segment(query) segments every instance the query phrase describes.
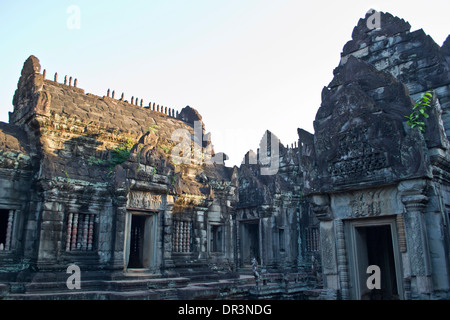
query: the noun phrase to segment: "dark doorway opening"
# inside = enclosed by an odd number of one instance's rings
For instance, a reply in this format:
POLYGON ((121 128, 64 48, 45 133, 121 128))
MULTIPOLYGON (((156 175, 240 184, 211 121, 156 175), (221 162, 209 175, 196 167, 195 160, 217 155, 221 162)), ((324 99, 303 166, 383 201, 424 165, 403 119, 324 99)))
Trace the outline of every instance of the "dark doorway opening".
POLYGON ((261 263, 260 257, 259 236, 259 225, 258 221, 249 223, 247 222, 241 224, 242 228, 241 229, 241 239, 240 243, 242 259, 242 265, 251 265, 252 258, 256 258, 259 264, 261 263))
POLYGON ((9 214, 9 210, 0 209, 0 250, 4 250, 6 246, 7 235, 8 223, 9 214))
POLYGON ((144 237, 146 217, 139 215, 132 215, 131 227, 130 244, 130 252, 129 257, 128 268, 143 268, 143 259, 144 237))
POLYGON ((365 281, 361 283, 361 299, 366 300, 388 300, 399 299, 399 296, 397 284, 395 264, 391 229, 391 225, 379 225, 381 226, 359 227, 356 228, 356 233, 358 240, 358 259, 362 259, 358 263, 364 267, 359 270, 361 279, 366 279, 371 275, 366 273, 367 267, 371 265, 377 265, 380 269, 380 289, 368 289, 365 281))
POLYGON ((223 227, 220 225, 212 225, 211 228, 211 251, 214 252, 222 252, 223 250, 223 227))

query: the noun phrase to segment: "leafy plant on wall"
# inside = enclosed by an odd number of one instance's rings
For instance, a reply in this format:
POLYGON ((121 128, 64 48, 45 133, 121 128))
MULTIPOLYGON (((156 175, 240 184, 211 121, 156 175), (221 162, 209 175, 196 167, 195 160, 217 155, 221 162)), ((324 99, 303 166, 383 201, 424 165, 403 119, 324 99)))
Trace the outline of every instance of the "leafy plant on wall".
POLYGON ((430 118, 427 112, 427 108, 431 107, 430 103, 431 103, 434 91, 430 90, 425 92, 423 96, 417 101, 413 107, 413 112, 408 116, 404 116, 408 119, 407 124, 412 128, 417 128, 424 133, 426 127, 425 125, 424 118, 430 118))

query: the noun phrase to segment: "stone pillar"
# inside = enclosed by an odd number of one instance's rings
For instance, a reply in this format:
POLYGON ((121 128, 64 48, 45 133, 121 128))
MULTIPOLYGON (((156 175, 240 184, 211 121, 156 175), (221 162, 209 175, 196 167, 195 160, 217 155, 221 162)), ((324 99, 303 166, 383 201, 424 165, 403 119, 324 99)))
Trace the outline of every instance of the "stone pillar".
POLYGON ((324 286, 323 292, 321 294, 322 298, 327 300, 336 299, 338 291, 344 287, 344 294, 348 299, 348 271, 346 279, 346 272, 345 268, 342 264, 347 260, 342 255, 346 254, 345 243, 342 232, 343 232, 343 225, 336 227, 331 214, 329 204, 330 201, 328 195, 314 195, 309 198, 312 212, 320 222, 320 239, 321 257, 324 286), (338 265, 338 256, 337 248, 338 236, 339 238, 339 255, 341 255, 338 265), (344 284, 340 282, 343 275, 344 284))
POLYGON ((198 244, 198 257, 201 259, 206 259, 207 257, 207 224, 205 221, 205 217, 204 215, 207 210, 205 207, 205 209, 201 208, 197 208, 197 220, 198 234, 196 235, 197 239, 195 239, 198 244))
POLYGON ((43 270, 49 268, 54 268, 58 263, 58 259, 61 252, 60 248, 63 234, 66 230, 64 227, 64 216, 65 206, 57 201, 49 191, 48 194, 43 195, 42 206, 42 213, 40 217, 41 220, 40 225, 39 246, 37 260, 38 258, 38 266, 43 270))
POLYGON ((9 210, 7 225, 6 238, 4 249, 5 250, 7 251, 11 249, 12 239, 12 232, 14 217, 14 210, 9 210))
POLYGON ((425 298, 431 293, 432 289, 431 269, 430 254, 426 226, 424 217, 426 206, 428 202, 428 198, 423 194, 426 184, 426 180, 413 180, 401 182, 398 188, 401 193, 401 200, 405 207, 404 221, 406 240, 406 247, 409 263, 410 275, 406 274, 406 278, 410 277, 411 285, 411 297, 421 299, 425 298))
POLYGON ((163 213, 162 224, 162 269, 166 269, 174 268, 175 265, 172 259, 173 246, 172 239, 174 231, 173 228, 173 223, 172 219, 173 211, 173 200, 167 203, 165 209, 163 213))
POLYGON ((343 300, 349 299, 349 279, 347 258, 347 254, 345 242, 344 232, 344 228, 342 220, 335 220, 336 235, 337 257, 338 273, 341 291, 341 296, 343 300))
POLYGON ((127 190, 123 188, 119 188, 115 190, 116 205, 115 203, 115 216, 113 228, 114 232, 114 236, 113 243, 111 247, 112 251, 111 261, 111 265, 112 269, 119 270, 124 270, 124 256, 125 234, 126 230, 125 229, 126 218, 127 208, 127 190))

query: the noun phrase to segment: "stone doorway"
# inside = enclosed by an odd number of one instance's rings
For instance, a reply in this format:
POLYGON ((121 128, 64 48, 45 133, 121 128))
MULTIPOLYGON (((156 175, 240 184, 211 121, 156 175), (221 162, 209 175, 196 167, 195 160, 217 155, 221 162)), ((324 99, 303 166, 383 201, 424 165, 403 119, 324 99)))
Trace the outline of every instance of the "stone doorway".
POLYGON ((130 250, 129 257, 128 268, 143 268, 143 254, 144 250, 143 249, 144 241, 143 241, 145 229, 145 223, 146 217, 138 215, 132 215, 131 227, 130 240, 130 250))
POLYGON ((256 258, 259 264, 261 264, 260 247, 260 243, 259 220, 251 220, 249 221, 241 221, 240 243, 241 263, 244 266, 251 265, 252 258, 256 258))
POLYGON ((127 217, 127 221, 128 231, 125 240, 126 240, 125 253, 125 269, 132 272, 132 269, 151 269, 155 266, 156 260, 156 215, 152 214, 138 213, 128 212, 127 217))
POLYGON ((402 298, 401 275, 400 261, 397 240, 397 235, 394 220, 390 221, 379 221, 375 220, 368 223, 363 221, 351 223, 350 237, 351 243, 351 259, 350 278, 353 289, 353 299, 360 300, 396 300, 402 298), (366 272, 369 265, 377 265, 380 269, 380 289, 374 289, 370 290, 367 286, 367 280, 372 274, 366 272))

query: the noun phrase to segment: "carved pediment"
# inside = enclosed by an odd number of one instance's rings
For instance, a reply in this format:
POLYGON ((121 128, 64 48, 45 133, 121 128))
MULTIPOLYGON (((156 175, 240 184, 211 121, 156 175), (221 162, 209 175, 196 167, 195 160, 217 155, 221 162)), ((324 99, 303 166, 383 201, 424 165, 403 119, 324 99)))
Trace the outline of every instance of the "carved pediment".
POLYGON ((127 206, 129 208, 139 209, 154 210, 159 210, 163 209, 163 202, 162 195, 154 194, 148 192, 138 191, 130 191, 128 195, 128 199, 127 206))
POLYGON ((341 68, 328 88, 323 89, 322 104, 315 118, 314 155, 312 174, 307 175, 305 185, 311 188, 305 193, 323 192, 390 183, 408 178, 429 175, 429 162, 426 152, 426 145, 423 135, 417 130, 411 130, 406 124, 405 116, 412 111, 412 101, 405 86, 389 74, 378 70, 374 67, 351 56, 345 65, 341 68))

